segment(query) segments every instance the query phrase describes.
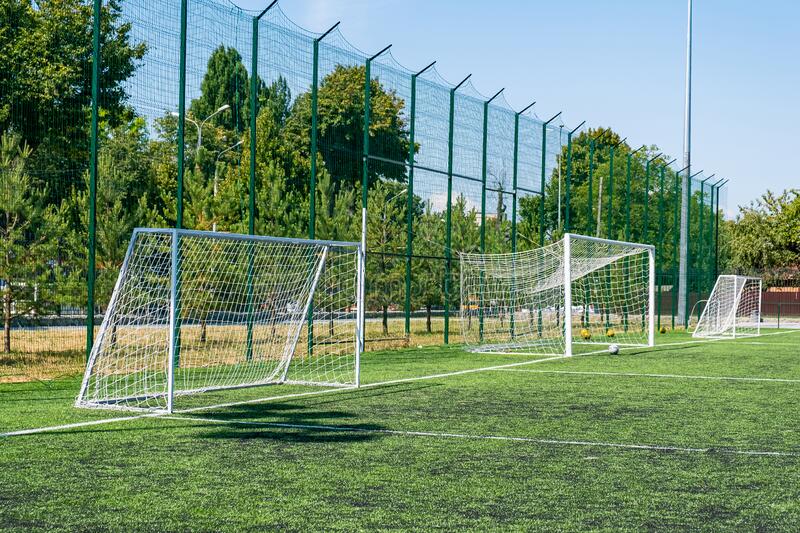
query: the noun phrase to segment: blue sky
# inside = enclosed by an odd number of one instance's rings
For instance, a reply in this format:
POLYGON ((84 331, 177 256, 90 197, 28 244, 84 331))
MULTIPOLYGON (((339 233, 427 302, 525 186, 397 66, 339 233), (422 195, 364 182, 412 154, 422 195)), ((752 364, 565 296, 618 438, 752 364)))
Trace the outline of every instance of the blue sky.
MULTIPOLYGON (((561 110, 568 126, 586 120, 590 126, 610 126, 628 138, 630 144, 653 144, 677 158, 682 150, 686 0, 572 0, 568 2, 508 0, 282 0, 281 7, 290 18, 309 30, 322 31, 341 19, 343 33, 357 48, 374 52, 391 43, 394 57, 413 70, 437 59, 437 69, 452 82, 472 73, 475 86, 487 95, 505 87, 507 100, 518 109, 536 99, 538 116, 546 118, 561 110)), ((695 0, 693 168, 729 178, 728 213, 756 198, 769 189, 776 191, 800 186, 800 96, 800 1, 695 0)), ((265 8, 267 0, 236 0, 245 9, 265 8)))

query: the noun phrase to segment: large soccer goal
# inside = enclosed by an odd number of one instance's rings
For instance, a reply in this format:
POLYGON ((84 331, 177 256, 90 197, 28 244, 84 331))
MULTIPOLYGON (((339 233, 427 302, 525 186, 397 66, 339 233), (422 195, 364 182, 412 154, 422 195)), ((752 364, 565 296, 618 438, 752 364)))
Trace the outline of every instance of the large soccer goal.
POLYGON ((507 254, 484 254, 464 253, 460 255, 461 307, 460 323, 465 344, 476 352, 564 355, 602 350, 600 345, 649 346, 654 345, 654 246, 568 234, 561 241, 533 250, 507 254))
POLYGON ((733 275, 722 275, 718 278, 693 334, 695 338, 730 338, 756 336, 760 335, 762 287, 762 282, 761 278, 733 275))
POLYGON ((301 240, 180 230, 136 229, 134 233, 89 359, 76 406, 172 411, 181 397, 200 392, 275 384, 292 384, 352 387, 359 385, 359 359, 363 346, 364 257, 359 243, 301 240))

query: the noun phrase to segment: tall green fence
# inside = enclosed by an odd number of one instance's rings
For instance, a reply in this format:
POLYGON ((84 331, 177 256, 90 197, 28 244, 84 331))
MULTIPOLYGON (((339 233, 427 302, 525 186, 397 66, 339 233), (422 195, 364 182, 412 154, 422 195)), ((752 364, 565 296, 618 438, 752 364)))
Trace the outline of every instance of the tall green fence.
MULTIPOLYGON (((656 244, 659 324, 676 326, 680 181, 684 174, 653 146, 633 147, 609 129, 566 126, 559 114, 542 120, 530 105, 520 112, 507 103, 501 86, 481 94, 466 74, 457 83, 443 79, 433 63, 409 69, 395 61, 391 48, 363 52, 348 42, 337 25, 318 34, 295 25, 275 3, 256 14, 214 0, 123 0, 115 3, 74 0, 83 21, 72 32, 82 48, 70 57, 72 97, 54 97, 25 76, 4 76, 0 82, 0 130, 4 132, 4 152, 12 153, 11 141, 31 147, 31 154, 3 158, 4 184, 21 168, 31 184, 29 226, 16 240, 18 248, 44 241, 24 267, 0 272, 0 282, 11 303, 5 306, 12 352, 82 352, 106 308, 132 229, 137 226, 180 226, 196 229, 358 241, 364 204, 367 212, 367 349, 459 341, 459 252, 507 252, 537 247, 570 232, 656 244)), ((692 177, 689 288, 691 305, 707 296, 717 274, 719 229, 725 182, 700 174, 692 177)), ((30 65, 22 61, 9 69, 28 73, 30 65)))

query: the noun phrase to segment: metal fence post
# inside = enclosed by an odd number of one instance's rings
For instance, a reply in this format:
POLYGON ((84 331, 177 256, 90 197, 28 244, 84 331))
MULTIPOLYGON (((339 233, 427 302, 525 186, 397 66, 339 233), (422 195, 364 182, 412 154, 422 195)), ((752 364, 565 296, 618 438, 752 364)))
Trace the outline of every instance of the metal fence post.
POLYGON ((93 33, 92 84, 91 137, 89 175, 89 192, 88 237, 87 247, 88 257, 87 281, 86 354, 86 362, 89 360, 94 341, 95 282, 96 272, 96 203, 98 162, 99 106, 100 62, 100 29, 101 7, 102 0, 94 0, 93 7, 93 33))
POLYGON ((410 336, 411 330, 410 326, 411 314, 411 273, 413 246, 413 210, 414 188, 414 174, 416 147, 415 140, 416 116, 416 96, 417 78, 435 65, 435 61, 411 76, 411 88, 409 141, 407 203, 407 227, 406 242, 405 275, 404 330, 406 336, 410 336))
MULTIPOLYGON (((489 104, 502 93, 504 89, 502 89, 484 103, 483 108, 483 126, 482 149, 482 176, 481 199, 480 236, 480 252, 485 254, 486 226, 486 201, 488 166, 488 118, 489 104)), ((479 314, 479 335, 482 342, 483 339, 484 320, 483 309, 483 272, 481 272, 481 280, 479 314)))
MULTIPOLYGON (((186 73, 187 35, 187 0, 181 0, 179 79, 179 90, 177 142, 177 182, 176 205, 176 230, 183 229, 183 185, 185 170, 185 118, 186 113, 185 96, 186 73)), ((174 234, 175 273, 174 288, 174 316, 172 336, 174 345, 172 363, 178 369, 180 362, 181 335, 180 274, 180 238, 177 231, 174 234)))
POLYGON ((665 167, 661 166, 660 171, 659 196, 659 227, 658 234, 657 261, 658 295, 657 301, 658 313, 658 327, 660 331, 661 325, 662 294, 664 251, 663 253, 664 239, 664 227, 665 223, 664 208, 665 167))
MULTIPOLYGON (((258 92, 260 79, 258 69, 259 23, 261 19, 278 1, 274 0, 271 4, 252 20, 252 32, 250 106, 250 150, 249 183, 248 226, 249 235, 255 235, 256 207, 256 162, 257 140, 258 92)), ((251 243, 248 250, 249 254, 247 282, 247 299, 248 305, 246 351, 246 360, 250 362, 253 358, 254 299, 253 277, 254 273, 254 251, 251 243)))
POLYGON ((468 81, 471 76, 471 74, 465 78, 455 87, 450 90, 449 119, 448 150, 447 200, 446 215, 445 258, 445 275, 444 286, 445 290, 444 311, 444 343, 449 345, 449 325, 450 303, 450 281, 452 262, 452 252, 451 248, 452 240, 452 213, 453 169, 454 130, 455 102, 455 92, 468 81))
POLYGON ((586 235, 591 235, 593 227, 593 218, 592 214, 593 208, 593 181, 594 159, 595 147, 596 143, 594 139, 590 139, 589 148, 589 158, 587 200, 587 212, 586 235))
MULTIPOLYGON (((365 261, 364 266, 364 273, 366 271, 367 229, 367 219, 369 175, 370 141, 370 134, 369 130, 371 121, 371 62, 390 49, 392 45, 388 45, 380 51, 367 59, 365 65, 364 106, 363 129, 362 177, 361 189, 361 200, 362 216, 361 231, 362 229, 361 239, 365 261)), ((362 313, 362 318, 360 326, 365 340, 366 334, 365 313, 362 313)), ((364 302, 366 302, 366 294, 364 294, 364 302)))
POLYGON ((675 327, 675 322, 678 305, 677 299, 679 291, 679 273, 678 256, 679 236, 680 232, 678 230, 680 222, 679 216, 681 211, 682 199, 680 195, 680 187, 681 173, 687 171, 687 167, 675 173, 674 194, 674 202, 675 200, 673 227, 673 268, 671 314, 671 326, 674 331, 675 327))
POLYGON ((545 192, 546 186, 546 166, 547 126, 563 113, 559 112, 548 120, 542 124, 542 146, 541 169, 540 190, 541 194, 540 201, 540 215, 539 242, 540 246, 544 246, 545 240, 545 200, 546 196, 545 192))
POLYGON ((322 40, 339 26, 340 22, 338 22, 321 35, 313 40, 311 103, 311 125, 310 156, 310 176, 309 199, 309 226, 308 231, 309 239, 315 239, 316 207, 316 190, 318 147, 318 115, 319 65, 319 45, 322 40))

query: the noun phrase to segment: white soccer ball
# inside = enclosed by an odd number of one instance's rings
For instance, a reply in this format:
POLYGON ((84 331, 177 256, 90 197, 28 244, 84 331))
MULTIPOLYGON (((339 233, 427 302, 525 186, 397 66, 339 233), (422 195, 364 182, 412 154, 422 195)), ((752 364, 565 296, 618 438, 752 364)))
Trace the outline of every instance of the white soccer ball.
POLYGON ((613 344, 608 347, 609 354, 614 355, 618 355, 620 350, 619 346, 615 344, 613 344))

